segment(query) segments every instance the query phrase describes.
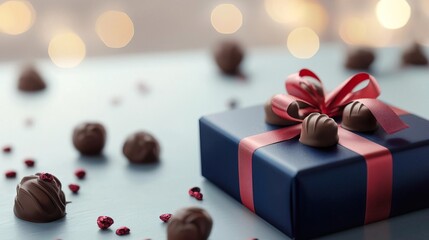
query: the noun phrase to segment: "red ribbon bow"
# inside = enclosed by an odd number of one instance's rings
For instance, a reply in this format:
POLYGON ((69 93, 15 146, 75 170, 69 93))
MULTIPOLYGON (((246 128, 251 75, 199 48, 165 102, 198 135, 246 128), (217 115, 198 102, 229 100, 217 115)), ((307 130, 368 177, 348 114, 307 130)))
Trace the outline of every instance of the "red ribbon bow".
POLYGON ((325 95, 322 82, 316 74, 307 69, 303 69, 287 77, 286 84, 286 89, 289 95, 279 94, 274 96, 272 100, 272 109, 275 114, 284 119, 298 123, 304 120, 290 116, 287 110, 291 104, 298 103, 306 106, 300 109, 300 116, 306 116, 310 113, 315 112, 319 112, 332 117, 340 115, 344 106, 354 101, 358 101, 365 105, 372 113, 381 127, 389 134, 396 132, 408 127, 390 107, 376 98, 380 95, 380 88, 375 78, 367 73, 359 73, 351 77, 331 92, 325 95), (358 85, 368 81, 367 85, 358 90, 354 90, 358 87, 358 85), (314 79, 315 83, 310 82, 306 77, 310 77, 314 79))

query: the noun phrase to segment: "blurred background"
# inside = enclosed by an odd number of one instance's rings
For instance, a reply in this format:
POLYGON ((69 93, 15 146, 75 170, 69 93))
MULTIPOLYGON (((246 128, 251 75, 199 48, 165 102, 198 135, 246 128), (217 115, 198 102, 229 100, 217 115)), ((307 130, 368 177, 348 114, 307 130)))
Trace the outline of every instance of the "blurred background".
POLYGON ((373 47, 405 46, 415 41, 424 44, 429 44, 429 34, 427 30, 429 19, 429 0, 363 0, 359 1, 345 0, 232 0, 226 1, 212 0, 208 1, 194 0, 130 0, 126 1, 110 0, 39 0, 35 1, 21 0, 0 0, 0 61, 30 61, 36 58, 50 58, 55 65, 66 68, 75 67, 86 58, 94 56, 122 54, 130 53, 134 54, 158 51, 177 51, 193 49, 212 48, 215 43, 224 38, 238 39, 246 47, 280 46, 288 49, 291 54, 298 58, 312 58, 326 42, 337 42, 343 45, 373 47))

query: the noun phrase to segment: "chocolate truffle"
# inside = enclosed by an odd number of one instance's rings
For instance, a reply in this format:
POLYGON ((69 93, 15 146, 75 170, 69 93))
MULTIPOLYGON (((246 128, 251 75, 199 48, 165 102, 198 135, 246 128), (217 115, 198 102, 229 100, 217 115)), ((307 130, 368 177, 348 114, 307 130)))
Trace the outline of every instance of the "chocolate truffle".
POLYGON ((338 143, 339 138, 338 137, 338 126, 336 122, 331 118, 324 114, 316 113, 312 113, 306 117, 303 121, 302 125, 301 134, 299 141, 304 144, 309 146, 318 147, 329 147, 334 145, 338 143))
POLYGON ((17 195, 15 199, 14 212, 17 217, 23 220, 41 223, 54 221, 63 217, 66 215, 65 209, 66 207, 66 202, 64 194, 61 188, 62 186, 60 181, 54 176, 48 173, 38 173, 34 175, 24 177, 18 185, 17 188, 17 195))
POLYGON ((129 136, 126 140, 123 146, 123 153, 131 163, 138 163, 140 164, 157 162, 159 159, 160 151, 160 147, 158 141, 150 134, 144 131, 140 131, 129 136))
POLYGON ((230 75, 234 75, 239 73, 239 67, 244 55, 244 52, 241 46, 237 42, 233 41, 224 41, 219 44, 215 50, 214 55, 215 60, 218 66, 223 73, 230 75))
POLYGON ((368 70, 373 62, 375 58, 375 56, 372 50, 360 48, 355 50, 349 51, 346 61, 345 66, 346 68, 356 70, 368 70))
POLYGON ((428 60, 422 48, 418 43, 414 43, 411 47, 405 50, 402 55, 402 63, 405 65, 428 65, 428 60))
POLYGON ((191 207, 189 208, 185 208, 180 210, 176 213, 172 215, 174 216, 170 219, 167 229, 167 240, 207 240, 210 234, 213 225, 213 221, 210 215, 203 209, 195 207, 191 207))
MULTIPOLYGON (((272 98, 265 104, 264 108, 265 112, 265 121, 270 124, 274 125, 285 126, 295 124, 297 122, 284 119, 275 114, 273 110, 272 109, 272 98)), ((298 118, 300 118, 298 110, 299 110, 299 108, 298 103, 292 103, 287 110, 288 114, 293 117, 298 118)))
POLYGON ((354 131, 363 132, 374 131, 377 127, 377 121, 373 115, 367 107, 363 104, 357 101, 353 101, 355 102, 350 103, 344 108, 342 118, 342 127, 349 130, 354 131))
POLYGON ((106 132, 104 127, 100 123, 92 122, 87 122, 79 125, 74 129, 73 136, 73 143, 75 147, 81 154, 86 155, 97 155, 101 153, 106 141, 106 132))
POLYGON ((46 88, 46 85, 44 81, 38 72, 34 67, 26 67, 22 72, 18 80, 18 89, 25 92, 33 92, 40 91, 46 88))

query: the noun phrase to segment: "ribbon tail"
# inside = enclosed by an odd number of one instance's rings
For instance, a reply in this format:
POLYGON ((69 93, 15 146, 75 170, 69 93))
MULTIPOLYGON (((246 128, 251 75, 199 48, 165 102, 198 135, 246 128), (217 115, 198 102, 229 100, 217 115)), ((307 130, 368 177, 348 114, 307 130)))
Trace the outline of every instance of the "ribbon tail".
POLYGON ((374 116, 381 127, 389 134, 391 134, 409 127, 406 123, 402 121, 396 113, 386 104, 376 99, 371 99, 365 98, 367 99, 359 99, 357 100, 366 106, 371 112, 374 116))
POLYGON ((239 142, 238 155, 239 186, 240 192, 241 201, 247 208, 253 212, 255 212, 253 197, 252 158, 254 152, 259 148, 276 143, 283 141, 289 140, 299 135, 301 130, 301 124, 291 126, 247 137, 243 139, 239 142))

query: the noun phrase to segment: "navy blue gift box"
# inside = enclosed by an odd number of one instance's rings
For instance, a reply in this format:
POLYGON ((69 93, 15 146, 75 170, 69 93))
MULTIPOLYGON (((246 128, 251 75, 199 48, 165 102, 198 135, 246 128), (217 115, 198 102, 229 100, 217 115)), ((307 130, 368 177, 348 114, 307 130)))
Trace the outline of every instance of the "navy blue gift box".
MULTIPOLYGON (((308 239, 362 225, 365 223, 365 216, 367 185, 367 170, 364 157, 340 145, 326 149, 314 148, 301 144, 296 137, 294 139, 273 144, 260 148, 254 152, 252 159, 253 198, 255 213, 293 239, 308 239)), ((400 118, 411 127, 390 135, 380 129, 374 132, 359 135, 389 149, 393 157, 393 181, 390 217, 429 207, 429 121, 412 114, 404 114, 400 118)), ((243 138, 281 128, 265 123, 263 105, 201 117, 200 122, 200 135, 202 175, 241 203, 238 169, 238 144, 243 138)))

